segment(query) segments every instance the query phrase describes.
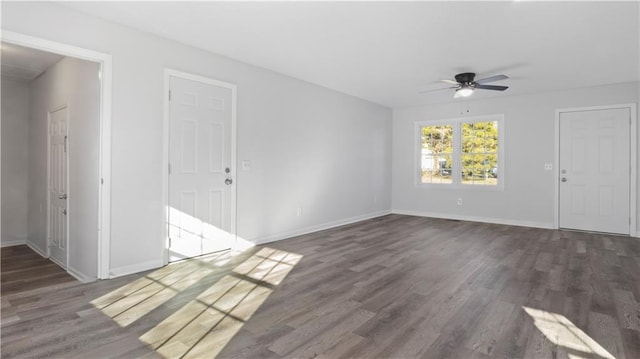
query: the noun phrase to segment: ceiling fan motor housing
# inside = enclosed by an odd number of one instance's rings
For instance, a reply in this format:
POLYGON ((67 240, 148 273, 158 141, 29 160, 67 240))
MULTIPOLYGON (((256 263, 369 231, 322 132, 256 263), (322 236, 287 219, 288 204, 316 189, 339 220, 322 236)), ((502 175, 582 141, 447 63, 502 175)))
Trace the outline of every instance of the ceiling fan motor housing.
POLYGON ((474 80, 476 74, 474 73, 461 73, 456 75, 455 76, 455 80, 460 83, 463 84, 467 83, 468 84, 472 83, 474 80))

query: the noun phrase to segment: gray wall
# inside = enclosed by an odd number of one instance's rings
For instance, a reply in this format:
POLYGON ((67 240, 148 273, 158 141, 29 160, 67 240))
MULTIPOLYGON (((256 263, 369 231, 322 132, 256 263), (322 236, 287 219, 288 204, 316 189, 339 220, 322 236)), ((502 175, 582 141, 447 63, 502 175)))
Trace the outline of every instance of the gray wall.
POLYGON ((1 91, 1 145, 1 171, 2 175, 1 182, 1 210, 2 216, 0 245, 4 246, 19 244, 25 244, 28 232, 27 228, 28 207, 27 202, 28 194, 28 129, 29 107, 29 91, 27 83, 8 80, 3 78, 1 91))
POLYGON ((98 78, 99 64, 72 58, 64 58, 50 68, 42 75, 30 83, 29 158, 29 243, 43 253, 47 253, 47 171, 48 113, 63 105, 67 105, 69 120, 68 126, 69 176, 68 200, 69 220, 69 255, 68 270, 80 278, 88 280, 97 276, 98 180, 98 170, 100 87, 98 78))
POLYGON ((420 121, 460 118, 460 103, 453 103, 411 108, 395 109, 393 127, 393 211, 401 213, 410 213, 422 215, 544 227, 552 227, 554 223, 554 171, 544 171, 544 163, 555 163, 555 113, 556 109, 619 104, 637 103, 639 94, 637 82, 548 93, 519 96, 508 96, 469 102, 470 113, 464 116, 476 116, 492 114, 504 114, 505 191, 490 191, 479 189, 444 189, 420 188, 414 184, 415 141, 414 122, 420 121), (463 198, 463 206, 456 205, 457 198, 463 198))
POLYGON ((5 29, 111 54, 113 59, 112 186, 111 271, 117 275, 162 265, 163 237, 162 181, 166 170, 162 167, 163 72, 166 67, 238 84, 238 161, 251 160, 251 171, 238 171, 237 231, 240 237, 251 242, 266 241, 388 212, 391 206, 391 109, 289 77, 107 22, 53 4, 2 2, 2 25, 5 29), (302 217, 295 216, 297 207, 302 207, 302 217))

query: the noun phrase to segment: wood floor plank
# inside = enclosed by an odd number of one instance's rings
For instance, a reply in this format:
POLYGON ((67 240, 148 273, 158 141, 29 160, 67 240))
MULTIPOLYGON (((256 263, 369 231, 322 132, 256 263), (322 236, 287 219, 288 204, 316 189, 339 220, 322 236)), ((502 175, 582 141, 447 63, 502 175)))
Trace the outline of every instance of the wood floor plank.
POLYGON ((479 330, 474 332, 468 341, 468 348, 489 355, 493 354, 498 343, 502 339, 506 321, 510 318, 511 314, 515 310, 515 305, 511 303, 499 301, 495 301, 490 307, 489 312, 483 321, 479 324, 479 330))
POLYGON ((591 334, 590 336, 599 346, 592 345, 592 350, 603 357, 607 357, 607 356, 619 359, 623 359, 626 358, 622 336, 616 320, 612 317, 608 315, 595 312, 589 314, 589 325, 588 330, 591 334), (599 347, 607 351, 603 352, 599 347))
POLYGON ((627 237, 395 215, 390 215, 259 246, 240 253, 224 252, 180 262, 157 270, 88 284, 79 283, 55 265, 24 246, 1 248, 0 257, 1 354, 3 358, 148 358, 171 357, 270 358, 567 358, 640 358, 640 239, 627 237))

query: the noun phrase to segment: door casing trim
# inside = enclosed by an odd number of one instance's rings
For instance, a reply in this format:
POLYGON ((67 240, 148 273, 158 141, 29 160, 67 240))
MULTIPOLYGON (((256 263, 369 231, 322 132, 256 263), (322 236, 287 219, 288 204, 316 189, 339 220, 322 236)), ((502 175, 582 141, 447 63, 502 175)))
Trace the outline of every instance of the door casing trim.
POLYGON ((638 129, 637 124, 637 105, 633 103, 608 105, 585 107, 557 109, 555 113, 555 124, 554 158, 555 162, 554 177, 554 228, 559 229, 559 184, 560 174, 559 170, 560 158, 560 118, 562 113, 605 110, 616 109, 629 109, 630 115, 630 198, 630 204, 629 213, 630 217, 629 232, 629 236, 638 236, 639 233, 637 225, 637 163, 638 159, 637 152, 637 133, 638 129))

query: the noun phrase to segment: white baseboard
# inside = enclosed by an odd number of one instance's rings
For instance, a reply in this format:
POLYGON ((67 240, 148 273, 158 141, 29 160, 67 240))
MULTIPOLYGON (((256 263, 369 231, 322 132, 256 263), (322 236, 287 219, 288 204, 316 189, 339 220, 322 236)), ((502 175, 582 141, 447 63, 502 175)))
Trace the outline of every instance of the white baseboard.
POLYGON ((275 234, 252 241, 257 245, 281 240, 306 234, 320 231, 370 219, 390 214, 391 210, 385 210, 383 211, 374 212, 362 215, 339 220, 333 221, 318 225, 316 225, 292 231, 275 234))
POLYGON ((14 246, 27 244, 25 239, 13 239, 11 240, 3 241, 0 245, 1 248, 14 246))
POLYGON ((109 278, 114 278, 144 271, 159 268, 164 266, 163 260, 160 258, 158 259, 144 262, 115 268, 112 268, 109 273, 109 278))
POLYGON ((96 280, 98 279, 94 277, 90 277, 83 274, 79 271, 68 265, 67 272, 78 280, 83 283, 88 283, 96 280))
MULTIPOLYGON (((276 234, 261 238, 258 240, 251 241, 251 245, 263 244, 301 235, 319 231, 357 222, 382 216, 390 214, 391 210, 385 210, 344 219, 330 222, 293 231, 276 234)), ((111 269, 109 274, 109 278, 113 278, 136 273, 161 267, 165 264, 162 259, 153 260, 145 262, 111 269)))
POLYGON ((25 244, 35 252, 40 255, 44 258, 48 258, 48 256, 45 249, 45 251, 44 251, 28 240, 26 240, 25 244))
POLYGON ((48 259, 62 268, 66 270, 67 270, 67 265, 59 261, 59 260, 52 256, 48 257, 48 259))
POLYGON ((555 229, 553 223, 525 221, 506 219, 501 219, 485 217, 468 216, 462 215, 443 213, 428 212, 412 211, 393 209, 391 213, 397 214, 435 218, 457 220, 486 223, 507 225, 549 229, 555 229))

